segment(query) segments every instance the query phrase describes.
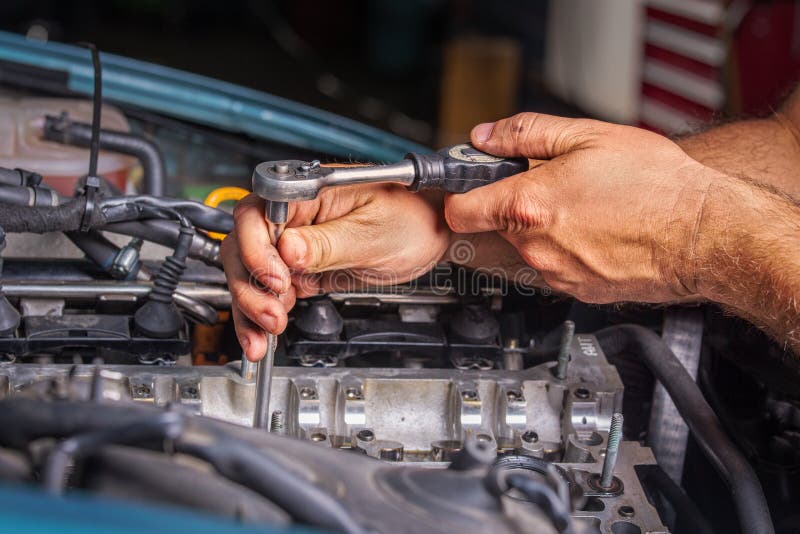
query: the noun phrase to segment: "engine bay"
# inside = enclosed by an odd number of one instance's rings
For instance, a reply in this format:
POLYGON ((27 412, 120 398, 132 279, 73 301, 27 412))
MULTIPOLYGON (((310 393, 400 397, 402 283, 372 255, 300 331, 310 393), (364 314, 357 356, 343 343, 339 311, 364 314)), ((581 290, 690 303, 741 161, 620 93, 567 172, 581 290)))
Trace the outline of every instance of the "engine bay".
POLYGON ((7 95, 6 106, 17 111, 7 126, 29 149, 24 158, 0 160, 0 208, 4 211, 0 308, 0 479, 36 486, 57 495, 78 491, 106 498, 189 509, 252 525, 301 525, 346 532, 571 532, 636 533, 761 531, 758 522, 771 515, 786 533, 800 523, 792 504, 800 487, 800 407, 796 385, 800 365, 758 331, 710 306, 590 306, 547 291, 519 286, 448 263, 407 284, 355 288, 299 301, 280 340, 272 382, 269 429, 252 428, 256 398, 254 365, 243 358, 232 327, 231 303, 219 257, 220 235, 232 230, 231 212, 173 195, 163 155, 183 154, 187 176, 197 167, 191 156, 225 153, 228 162, 251 170, 260 159, 307 156, 302 150, 280 146, 243 146, 240 138, 110 106, 99 134, 98 184, 70 174, 68 158, 88 158, 92 135, 91 102, 75 98, 23 97, 15 89, 7 95))

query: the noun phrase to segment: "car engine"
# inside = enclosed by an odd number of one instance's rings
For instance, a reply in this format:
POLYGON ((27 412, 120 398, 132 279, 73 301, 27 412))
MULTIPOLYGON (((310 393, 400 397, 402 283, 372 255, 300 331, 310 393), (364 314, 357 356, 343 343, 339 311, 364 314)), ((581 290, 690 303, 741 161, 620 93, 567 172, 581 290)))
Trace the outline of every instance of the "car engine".
POLYGON ((89 158, 93 132, 91 102, 74 98, 30 97, 16 89, 7 92, 4 106, 17 111, 3 128, 36 146, 35 170, 0 159, 2 285, 0 306, 0 479, 30 484, 57 495, 79 491, 108 498, 194 510, 252 525, 302 525, 345 532, 574 532, 631 533, 771 531, 770 514, 786 533, 800 522, 791 504, 800 488, 800 409, 796 385, 798 362, 752 328, 710 306, 589 306, 560 295, 445 263, 411 283, 382 287, 356 287, 299 301, 278 348, 270 398, 270 429, 254 429, 255 370, 242 356, 230 320, 231 301, 219 259, 220 236, 233 228, 229 211, 171 196, 163 154, 224 153, 244 168, 271 157, 306 157, 302 150, 274 145, 238 151, 223 134, 108 106, 102 128, 95 126, 102 157, 86 179, 56 180, 46 166, 72 157, 89 158), (138 187, 124 181, 135 167, 140 174, 138 187))

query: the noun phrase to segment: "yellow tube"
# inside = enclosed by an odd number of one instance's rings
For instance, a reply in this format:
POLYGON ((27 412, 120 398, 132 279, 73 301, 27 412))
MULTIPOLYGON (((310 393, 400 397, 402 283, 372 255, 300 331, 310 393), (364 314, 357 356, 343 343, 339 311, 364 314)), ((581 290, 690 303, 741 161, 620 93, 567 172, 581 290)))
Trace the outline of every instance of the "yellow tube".
MULTIPOLYGON (((238 201, 247 196, 250 192, 245 189, 237 187, 221 187, 210 192, 204 201, 205 204, 212 207, 218 207, 219 204, 226 201, 238 201)), ((208 232, 210 237, 221 240, 225 238, 227 234, 223 234, 214 232, 208 232)))

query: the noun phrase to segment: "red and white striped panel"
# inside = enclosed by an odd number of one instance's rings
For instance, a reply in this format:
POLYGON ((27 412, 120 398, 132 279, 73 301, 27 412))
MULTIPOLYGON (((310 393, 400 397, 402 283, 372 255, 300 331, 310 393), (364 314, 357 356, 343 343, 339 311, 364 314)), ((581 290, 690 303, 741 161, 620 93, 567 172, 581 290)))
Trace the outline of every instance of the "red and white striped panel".
POLYGON ((667 134, 678 134, 708 120, 725 105, 725 92, 722 83, 722 71, 727 55, 727 47, 721 36, 721 30, 726 14, 726 2, 722 0, 646 0, 646 13, 644 59, 642 69, 642 97, 639 121, 640 126, 667 134))

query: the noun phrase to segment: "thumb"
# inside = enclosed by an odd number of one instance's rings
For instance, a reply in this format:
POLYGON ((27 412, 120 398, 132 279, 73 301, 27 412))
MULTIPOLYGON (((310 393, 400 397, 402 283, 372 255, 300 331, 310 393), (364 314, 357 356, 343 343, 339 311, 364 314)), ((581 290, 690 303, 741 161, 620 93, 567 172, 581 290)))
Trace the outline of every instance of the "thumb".
POLYGON ((537 180, 543 178, 548 169, 549 162, 534 170, 528 171, 473 190, 463 194, 449 194, 445 199, 445 218, 452 231, 462 234, 495 231, 509 231, 513 233, 541 227, 548 223, 550 219, 545 188, 541 187, 537 180))
POLYGON ((471 141, 476 148, 494 155, 506 157, 521 157, 551 159, 576 149, 597 139, 608 131, 609 125, 601 122, 588 119, 572 119, 530 112, 526 112, 492 123, 479 124, 471 131, 471 141))
POLYGON ((365 231, 363 223, 344 217, 315 225, 291 228, 285 230, 278 243, 278 250, 286 265, 295 272, 312 274, 332 270, 345 269, 364 264, 370 259, 369 251, 364 249, 375 244, 362 238, 365 231))

